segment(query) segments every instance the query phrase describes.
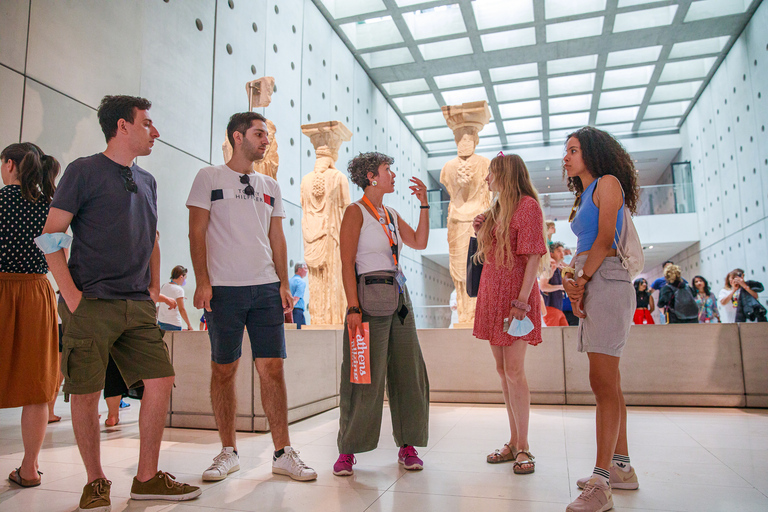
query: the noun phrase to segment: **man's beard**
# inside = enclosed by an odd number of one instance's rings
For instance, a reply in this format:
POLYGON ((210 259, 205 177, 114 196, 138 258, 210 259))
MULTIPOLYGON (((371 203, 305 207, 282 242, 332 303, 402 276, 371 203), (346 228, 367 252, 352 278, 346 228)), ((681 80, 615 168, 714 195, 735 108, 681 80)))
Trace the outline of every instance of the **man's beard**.
POLYGON ((251 162, 255 162, 262 159, 264 155, 264 152, 259 152, 258 147, 253 145, 246 139, 243 140, 242 148, 244 156, 251 162))

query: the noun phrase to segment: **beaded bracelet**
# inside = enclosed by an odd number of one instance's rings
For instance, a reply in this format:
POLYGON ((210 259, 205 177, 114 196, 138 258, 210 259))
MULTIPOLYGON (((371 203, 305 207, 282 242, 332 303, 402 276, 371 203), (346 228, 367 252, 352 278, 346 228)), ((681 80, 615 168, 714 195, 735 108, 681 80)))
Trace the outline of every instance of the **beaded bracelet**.
POLYGON ((525 311, 526 313, 530 311, 531 307, 530 305, 521 301, 517 300, 512 300, 512 301, 511 305, 516 308, 525 311))

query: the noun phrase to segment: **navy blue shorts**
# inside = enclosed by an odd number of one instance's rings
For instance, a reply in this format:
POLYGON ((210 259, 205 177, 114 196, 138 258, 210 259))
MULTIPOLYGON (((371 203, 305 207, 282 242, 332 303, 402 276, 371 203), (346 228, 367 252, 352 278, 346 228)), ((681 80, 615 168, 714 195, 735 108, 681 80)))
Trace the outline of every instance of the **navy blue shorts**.
POLYGON ((239 359, 241 355, 244 328, 248 330, 253 358, 286 358, 284 331, 284 316, 278 282, 269 284, 237 287, 219 286, 212 286, 211 310, 205 313, 211 345, 212 361, 218 364, 229 364, 239 359))

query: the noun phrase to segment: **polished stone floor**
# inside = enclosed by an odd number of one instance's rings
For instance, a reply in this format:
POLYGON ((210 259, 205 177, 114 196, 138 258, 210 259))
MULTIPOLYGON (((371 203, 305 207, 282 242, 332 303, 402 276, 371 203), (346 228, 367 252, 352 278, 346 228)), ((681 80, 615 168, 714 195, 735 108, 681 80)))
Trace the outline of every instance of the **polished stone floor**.
MULTIPOLYGON (((379 449, 359 455, 354 477, 333 477, 331 470, 336 457, 337 409, 291 425, 292 444, 301 452, 301 457, 320 473, 316 482, 302 483, 271 474, 270 457, 272 450, 269 434, 240 434, 241 470, 220 483, 202 484, 200 475, 220 449, 216 432, 167 428, 160 458, 161 468, 175 475, 179 480, 204 486, 202 497, 186 503, 128 500, 131 478, 135 474, 138 450, 138 402, 132 401, 132 408, 122 413, 120 426, 102 429, 102 458, 108 478, 112 479, 112 510, 200 512, 219 510, 264 511, 543 511, 561 511, 578 493, 574 480, 591 472, 594 461, 594 407, 571 406, 534 406, 531 415, 531 451, 536 457, 536 474, 524 476, 513 475, 511 464, 491 465, 485 462, 486 454, 501 447, 507 436, 506 413, 502 406, 433 404, 431 408, 430 444, 419 450, 427 469, 409 474, 399 467, 386 410, 379 449)), ((629 414, 630 453, 640 478, 640 490, 614 492, 615 510, 724 511, 768 511, 768 410, 632 407, 629 414)), ((44 483, 39 487, 23 490, 5 480, 0 483, 0 511, 29 512, 72 511, 77 505, 86 476, 73 437, 67 404, 59 403, 56 411, 65 418, 49 428, 40 460, 44 483)), ((20 410, 0 410, 0 472, 6 476, 21 461, 20 410)))

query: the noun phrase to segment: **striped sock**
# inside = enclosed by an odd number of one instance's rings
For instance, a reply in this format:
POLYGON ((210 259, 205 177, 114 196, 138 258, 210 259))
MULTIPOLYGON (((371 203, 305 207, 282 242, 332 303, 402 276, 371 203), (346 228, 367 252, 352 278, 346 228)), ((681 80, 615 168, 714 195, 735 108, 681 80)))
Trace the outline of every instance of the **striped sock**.
POLYGON ((614 454, 612 458, 612 463, 619 469, 625 472, 629 472, 631 469, 630 461, 630 457, 627 455, 614 454))
POLYGON ((592 478, 597 478, 601 482, 607 487, 610 487, 609 481, 610 475, 609 471, 606 469, 600 468, 596 466, 593 471, 592 478))

